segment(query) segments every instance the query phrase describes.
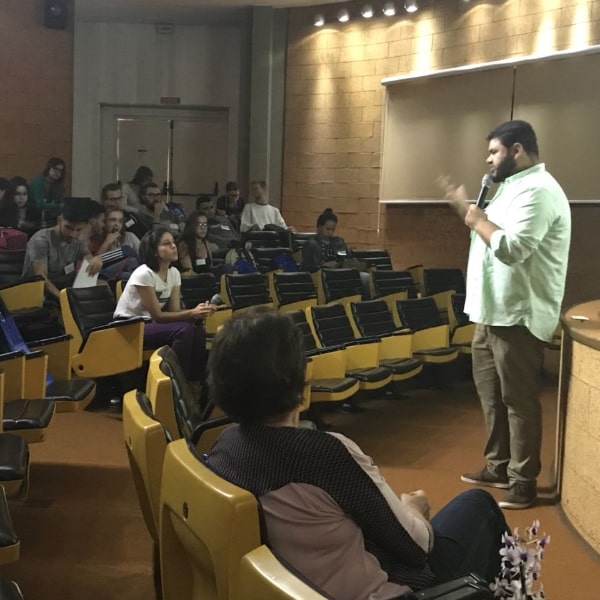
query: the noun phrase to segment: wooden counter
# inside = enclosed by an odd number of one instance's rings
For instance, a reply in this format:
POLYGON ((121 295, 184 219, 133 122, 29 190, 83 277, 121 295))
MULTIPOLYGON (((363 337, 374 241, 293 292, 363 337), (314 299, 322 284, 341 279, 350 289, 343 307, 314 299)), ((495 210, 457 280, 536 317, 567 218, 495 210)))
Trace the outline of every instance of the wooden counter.
POLYGON ((600 553, 600 299, 574 306, 563 313, 561 320, 563 331, 559 399, 559 437, 560 459, 559 475, 561 502, 564 510, 571 523, 596 551, 600 553))

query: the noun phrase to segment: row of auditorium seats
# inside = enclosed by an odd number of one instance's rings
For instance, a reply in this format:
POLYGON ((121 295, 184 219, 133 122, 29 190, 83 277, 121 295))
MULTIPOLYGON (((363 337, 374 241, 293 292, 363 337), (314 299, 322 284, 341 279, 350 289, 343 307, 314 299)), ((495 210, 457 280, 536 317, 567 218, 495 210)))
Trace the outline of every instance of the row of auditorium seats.
MULTIPOLYGON (((215 437, 232 422, 215 411, 200 414, 190 398, 187 383, 170 348, 162 347, 151 356, 145 392, 134 390, 125 394, 123 410, 124 437, 142 513, 154 546, 154 580, 157 598, 165 600, 192 600, 198 598, 217 600, 325 600, 329 597, 277 559, 265 542, 259 514, 259 504, 252 494, 224 480, 207 467, 203 458, 215 437)), ((438 587, 403 596, 402 600, 421 598, 451 599, 455 589, 445 595, 438 587)), ((311 404, 312 360, 307 365, 303 409, 311 404)), ((490 593, 476 597, 491 598, 490 593)))

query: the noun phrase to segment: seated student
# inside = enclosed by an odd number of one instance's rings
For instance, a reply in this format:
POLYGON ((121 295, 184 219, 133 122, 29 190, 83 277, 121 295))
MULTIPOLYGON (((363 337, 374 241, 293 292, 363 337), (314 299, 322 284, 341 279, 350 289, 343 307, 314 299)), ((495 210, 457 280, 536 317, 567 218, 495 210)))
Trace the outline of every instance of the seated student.
POLYGON ((138 255, 140 242, 139 238, 124 228, 124 211, 120 208, 111 208, 101 215, 103 226, 100 233, 93 233, 87 243, 91 253, 95 256, 102 256, 105 265, 99 274, 108 281, 127 280, 131 274, 140 264, 138 255))
POLYGON ((14 177, 11 180, 7 191, 4 198, 0 201, 0 226, 18 229, 30 235, 34 233, 40 228, 41 220, 41 212, 34 202, 29 193, 29 187, 25 178, 21 177, 14 177))
POLYGON ((143 186, 153 181, 154 176, 152 171, 149 167, 143 166, 137 167, 137 169, 132 180, 122 186, 123 204, 122 208, 128 212, 134 214, 138 213, 141 206, 140 192, 143 186))
POLYGON ((65 195, 64 181, 66 174, 66 165, 64 160, 57 157, 53 157, 48 160, 43 173, 33 178, 30 182, 30 192, 37 206, 43 211, 50 209, 56 209, 63 202, 65 195))
POLYGON ((175 237, 179 234, 183 227, 183 221, 180 216, 173 214, 167 208, 166 204, 162 198, 162 193, 159 186, 155 183, 151 182, 142 186, 140 193, 141 206, 137 215, 141 225, 145 228, 146 232, 161 227, 166 227, 175 237))
POLYGON ((186 221, 183 232, 177 241, 179 260, 179 267, 184 274, 197 273, 213 273, 218 278, 224 273, 232 273, 234 268, 229 265, 221 265, 214 267, 211 246, 207 241, 208 221, 207 215, 201 211, 193 211, 186 221))
POLYGON ((134 235, 139 240, 147 231, 138 218, 133 212, 129 212, 124 206, 124 196, 120 184, 116 183, 108 183, 103 187, 101 195, 101 201, 106 211, 113 208, 118 208, 123 209, 124 221, 124 227, 126 231, 134 235))
POLYGON ((313 272, 321 268, 335 268, 341 265, 346 258, 350 257, 351 254, 343 238, 334 236, 338 221, 337 217, 329 207, 318 217, 316 227, 317 229, 315 237, 307 240, 302 249, 302 269, 306 271, 313 272))
POLYGON ((213 342, 209 362, 211 397, 224 412, 239 424, 224 431, 213 445, 206 459, 210 468, 225 479, 253 493, 259 500, 265 521, 267 541, 274 553, 332 598, 343 600, 371 600, 393 598, 411 589, 418 590, 474 572, 491 583, 499 571, 501 536, 509 529, 494 498, 484 490, 474 489, 459 494, 430 519, 428 499, 422 490, 396 497, 374 463, 353 441, 340 434, 299 427, 299 412, 305 379, 305 357, 302 334, 287 314, 265 307, 253 307, 226 322, 213 342))
POLYGON ((216 204, 216 215, 228 217, 238 231, 239 229, 241 220, 241 216, 245 203, 244 199, 240 195, 240 191, 237 182, 233 181, 228 181, 225 187, 226 194, 218 198, 216 204))
POLYGON ((140 259, 142 263, 131 275, 119 300, 114 315, 115 319, 142 316, 152 320, 144 325, 144 347, 155 348, 165 344, 171 346, 178 358, 184 373, 190 382, 199 382, 204 378, 206 363, 206 335, 202 321, 216 310, 216 306, 209 303, 200 303, 192 309, 182 309, 180 293, 181 281, 180 272, 172 265, 178 260, 178 251, 172 234, 166 227, 159 227, 145 234, 140 243, 140 259))
POLYGON ((215 201, 211 196, 205 195, 200 195, 196 201, 196 210, 206 214, 208 221, 208 227, 207 240, 211 246, 212 251, 223 250, 231 248, 234 242, 239 240, 239 236, 228 217, 217 215, 215 201))
POLYGON ((279 210, 275 207, 269 204, 267 194, 267 185, 265 181, 253 181, 250 185, 250 193, 252 202, 246 204, 242 212, 240 230, 244 232, 258 230, 262 230, 271 225, 273 225, 280 229, 293 232, 293 228, 287 226, 279 210))
POLYGON ((91 255, 82 236, 87 225, 89 217, 89 203, 78 199, 74 201, 67 201, 63 204, 56 226, 42 229, 33 235, 28 243, 23 267, 22 278, 40 274, 45 280, 45 294, 58 299, 60 295, 60 289, 72 285, 75 277, 79 262, 84 258, 88 258, 89 264, 87 270, 90 275, 98 273, 102 267, 102 259, 91 255))

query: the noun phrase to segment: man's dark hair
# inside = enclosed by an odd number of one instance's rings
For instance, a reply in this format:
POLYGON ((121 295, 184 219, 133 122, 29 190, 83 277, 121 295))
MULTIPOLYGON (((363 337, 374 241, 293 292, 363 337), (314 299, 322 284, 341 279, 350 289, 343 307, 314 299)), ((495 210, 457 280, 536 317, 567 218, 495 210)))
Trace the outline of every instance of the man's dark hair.
POLYGON ((306 360, 302 333, 288 314, 266 307, 252 307, 228 320, 216 336, 209 357, 209 374, 212 400, 229 416, 239 423, 259 423, 268 418, 290 412, 301 404, 304 385, 306 360))
POLYGON ((203 204, 208 203, 212 203, 214 202, 214 198, 209 195, 205 194, 201 194, 203 195, 198 196, 196 200, 196 210, 200 210, 199 206, 200 207, 203 204))
POLYGON ((67 197, 64 202, 60 213, 63 219, 73 224, 87 223, 89 219, 103 212, 104 212, 104 207, 100 204, 92 199, 87 197, 67 197))
POLYGON ((499 125, 488 134, 487 141, 494 139, 498 139, 505 147, 509 148, 516 143, 520 143, 528 155, 538 158, 539 152, 537 138, 532 126, 528 122, 520 120, 511 120, 503 123, 499 125))
POLYGON ((227 194, 231 191, 239 191, 239 187, 236 181, 230 181, 226 183, 225 190, 227 194))
POLYGON ((106 194, 109 192, 121 191, 121 187, 120 184, 116 183, 107 183, 102 189, 101 193, 101 197, 103 200, 106 198, 106 194))
POLYGON ((160 226, 146 233, 140 241, 139 252, 140 261, 148 266, 152 270, 156 272, 159 268, 158 249, 162 236, 166 233, 171 233, 168 228, 160 226))

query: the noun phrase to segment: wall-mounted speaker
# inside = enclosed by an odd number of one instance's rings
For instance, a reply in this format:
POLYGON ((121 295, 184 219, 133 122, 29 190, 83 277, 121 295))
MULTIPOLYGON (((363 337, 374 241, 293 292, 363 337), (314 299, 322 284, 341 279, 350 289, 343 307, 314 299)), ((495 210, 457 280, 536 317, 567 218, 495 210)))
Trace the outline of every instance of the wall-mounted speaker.
POLYGON ((44 25, 49 28, 62 30, 66 28, 68 19, 68 9, 67 4, 68 0, 45 0, 44 7, 44 25))

